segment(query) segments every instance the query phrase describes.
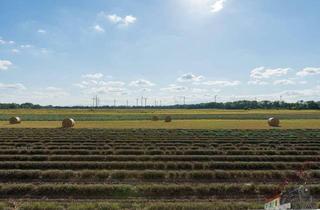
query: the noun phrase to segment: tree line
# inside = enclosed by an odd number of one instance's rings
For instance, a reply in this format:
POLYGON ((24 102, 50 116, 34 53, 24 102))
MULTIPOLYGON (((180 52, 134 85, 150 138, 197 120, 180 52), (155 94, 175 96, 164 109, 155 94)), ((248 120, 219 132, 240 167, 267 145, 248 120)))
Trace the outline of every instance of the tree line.
POLYGON ((175 105, 163 106, 116 106, 118 107, 110 106, 101 106, 97 107, 85 106, 54 106, 50 105, 44 106, 38 104, 28 103, 16 104, 18 103, 0 103, 0 109, 66 109, 70 108, 70 109, 74 108, 81 109, 91 109, 95 108, 99 109, 122 108, 136 109, 137 108, 145 108, 149 109, 153 108, 162 109, 174 109, 178 108, 187 109, 247 109, 245 110, 252 109, 281 109, 302 110, 306 110, 311 109, 315 110, 320 109, 320 101, 304 101, 290 102, 292 103, 281 101, 266 101, 268 100, 261 101, 257 101, 239 100, 241 101, 227 102, 214 102, 194 104, 179 105, 179 104, 175 105))

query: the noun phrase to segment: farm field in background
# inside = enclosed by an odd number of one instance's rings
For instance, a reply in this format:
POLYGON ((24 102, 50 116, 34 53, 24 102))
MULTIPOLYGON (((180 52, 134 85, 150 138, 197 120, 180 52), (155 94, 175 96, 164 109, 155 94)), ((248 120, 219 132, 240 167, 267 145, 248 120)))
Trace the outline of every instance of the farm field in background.
MULTIPOLYGON (((75 128, 101 128, 124 129, 320 129, 320 120, 310 119, 303 119, 281 120, 281 127, 273 128, 268 125, 266 120, 206 120, 202 119, 194 120, 177 120, 173 119, 173 122, 167 123, 162 120, 157 121, 145 120, 133 120, 127 121, 123 120, 119 121, 76 121, 75 128)), ((6 121, 0 121, 0 128, 57 128, 61 127, 61 121, 24 121, 20 124, 11 125, 6 121)))
POLYGON ((154 210, 167 209, 171 210, 182 209, 251 209, 262 208, 266 198, 271 197, 280 192, 280 184, 287 180, 290 184, 285 188, 292 188, 306 181, 316 201, 320 199, 320 129, 296 130, 196 130, 152 129, 50 129, 0 128, 0 200, 0 210, 8 207, 16 209, 46 209, 50 210, 77 209, 113 209, 154 210), (299 172, 303 169, 305 174, 302 178, 299 172))
POLYGON ((158 116, 161 120, 165 118, 165 116, 170 115, 175 120, 186 120, 209 119, 240 120, 265 120, 272 116, 282 119, 320 119, 320 111, 314 110, 223 110, 189 109, 114 109, 99 109, 95 110, 85 109, 84 110, 80 109, 17 109, 13 110, 0 110, 0 121, 7 121, 8 117, 19 115, 23 121, 60 121, 67 117, 73 118, 77 121, 117 121, 122 120, 126 121, 131 120, 150 120, 154 116, 158 116))

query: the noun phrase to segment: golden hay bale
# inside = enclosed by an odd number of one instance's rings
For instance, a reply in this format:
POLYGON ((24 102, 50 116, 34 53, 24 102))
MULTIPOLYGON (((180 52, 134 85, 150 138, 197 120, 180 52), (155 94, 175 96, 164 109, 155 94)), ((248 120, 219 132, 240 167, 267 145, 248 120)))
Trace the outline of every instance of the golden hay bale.
POLYGON ((272 117, 268 119, 268 122, 269 126, 274 127, 279 127, 280 124, 280 120, 279 119, 275 117, 272 117))
POLYGON ((165 122, 171 122, 172 120, 171 116, 166 116, 165 118, 165 122))
POLYGON ((67 118, 63 120, 62 123, 62 127, 65 128, 71 128, 75 126, 75 122, 74 119, 70 118, 67 118))
POLYGON ((21 123, 21 118, 19 117, 12 117, 9 119, 9 123, 12 124, 17 124, 21 123))
POLYGON ((152 121, 158 121, 159 119, 159 117, 157 116, 153 116, 152 119, 152 121))

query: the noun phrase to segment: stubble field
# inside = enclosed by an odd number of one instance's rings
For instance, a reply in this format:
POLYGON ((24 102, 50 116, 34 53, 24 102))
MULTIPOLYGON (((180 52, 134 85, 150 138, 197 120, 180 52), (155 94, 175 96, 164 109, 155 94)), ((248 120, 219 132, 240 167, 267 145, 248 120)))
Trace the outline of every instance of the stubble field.
MULTIPOLYGON (((320 129, 318 120, 319 112, 303 111, 249 111, 245 120, 229 119, 174 119, 170 124, 161 121, 141 120, 77 121, 76 129, 61 129, 59 121, 45 121, 46 117, 55 113, 50 110, 31 110, 31 115, 45 117, 39 121, 24 121, 19 125, 10 125, 4 121, 0 124, 0 197, 0 209, 41 210, 68 209, 115 209, 154 210, 167 209, 171 210, 216 209, 253 209, 262 208, 266 199, 280 192, 280 185, 285 181, 289 182, 288 188, 295 187, 306 181, 316 201, 320 200, 320 129), (281 121, 281 128, 270 129, 267 125, 265 119, 252 119, 256 114, 277 116, 286 115, 287 119, 281 121), (302 169, 305 172, 303 178, 300 173, 302 169)), ((200 110, 170 110, 172 113, 164 112, 162 116, 178 114, 182 115, 215 114, 224 115, 240 115, 241 110, 232 112, 200 110)), ((59 110, 58 115, 72 117, 76 114, 88 114, 67 110, 59 110)), ((23 115, 27 111, 18 110, 2 112, 10 116, 23 115)), ((162 113, 154 113, 147 112, 148 118, 162 113)), ((134 115, 141 115, 145 117, 146 113, 138 114, 134 111, 134 115)))

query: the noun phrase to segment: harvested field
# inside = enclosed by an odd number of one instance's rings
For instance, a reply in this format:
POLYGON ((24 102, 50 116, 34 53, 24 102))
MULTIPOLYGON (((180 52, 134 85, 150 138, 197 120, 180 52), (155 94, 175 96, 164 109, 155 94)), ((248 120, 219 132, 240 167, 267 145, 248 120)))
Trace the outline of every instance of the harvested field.
POLYGON ((309 119, 311 120, 320 119, 320 110, 226 110, 204 109, 99 109, 95 110, 85 109, 13 109, 9 110, 0 110, 0 121, 7 121, 13 114, 21 117, 23 121, 61 121, 66 118, 72 118, 77 121, 128 121, 151 120, 153 116, 157 116, 162 122, 166 116, 170 115, 173 120, 216 120, 266 120, 271 117, 276 117, 282 120, 294 120, 298 119, 305 120, 309 119))
MULTIPOLYGON (((166 123, 163 121, 139 120, 134 120, 126 121, 122 120, 118 121, 77 121, 75 128, 96 128, 119 129, 320 129, 320 120, 311 119, 303 120, 281 120, 281 126, 275 128, 271 127, 267 124, 267 120, 206 120, 200 119, 198 120, 174 120, 170 123, 166 123)), ((0 128, 57 128, 61 127, 61 121, 27 121, 17 125, 11 125, 4 121, 0 121, 0 128)))
POLYGON ((24 129, 20 128, 10 129, 1 129, 0 131, 0 197, 2 201, 0 208, 13 207, 20 209, 35 209, 45 206, 49 209, 117 209, 195 209, 236 209, 261 208, 266 199, 280 191, 279 183, 289 180, 288 188, 294 187, 307 180, 315 200, 320 199, 320 130, 215 130, 148 130, 76 129, 24 129), (298 172, 301 168, 306 171, 303 180, 298 172), (38 202, 44 198, 47 202, 38 202))

